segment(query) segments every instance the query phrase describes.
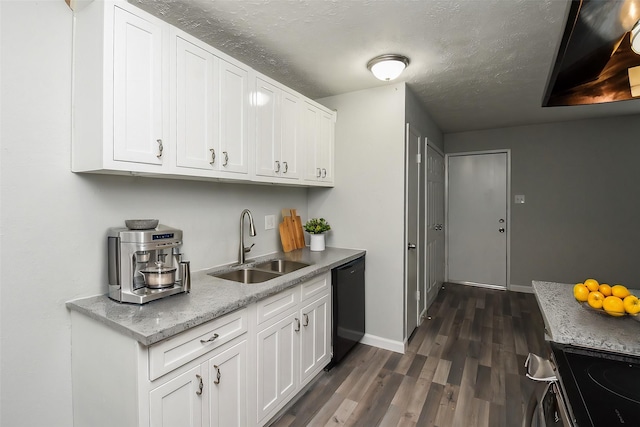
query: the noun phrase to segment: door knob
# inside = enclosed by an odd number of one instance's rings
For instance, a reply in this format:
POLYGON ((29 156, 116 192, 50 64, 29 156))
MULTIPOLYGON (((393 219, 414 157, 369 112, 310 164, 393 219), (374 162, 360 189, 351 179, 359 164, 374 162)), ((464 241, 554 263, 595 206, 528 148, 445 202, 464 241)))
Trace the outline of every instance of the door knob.
POLYGON ((409 250, 416 249, 416 245, 411 243, 410 244, 409 242, 408 247, 409 250))

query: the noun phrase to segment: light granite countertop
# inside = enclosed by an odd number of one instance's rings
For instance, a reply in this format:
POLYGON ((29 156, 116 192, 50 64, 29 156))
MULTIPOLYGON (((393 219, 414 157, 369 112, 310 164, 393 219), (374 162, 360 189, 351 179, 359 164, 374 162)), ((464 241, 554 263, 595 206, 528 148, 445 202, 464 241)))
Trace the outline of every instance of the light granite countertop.
POLYGON ((247 261, 248 266, 264 261, 279 258, 307 263, 311 265, 263 283, 247 285, 220 279, 207 274, 213 272, 220 272, 232 269, 228 266, 192 272, 192 285, 190 293, 179 294, 142 305, 129 304, 116 302, 103 295, 74 300, 66 303, 68 309, 82 313, 146 345, 150 345, 243 307, 309 279, 365 255, 365 251, 327 247, 324 251, 313 252, 306 248, 286 253, 274 253, 247 261))
MULTIPOLYGON (((640 316, 613 317, 584 306, 573 297, 573 284, 566 284, 551 282, 533 281, 532 285, 545 323, 547 333, 552 341, 559 343, 632 355, 640 356, 640 316)), ((630 290, 634 295, 640 295, 640 291, 630 290)))

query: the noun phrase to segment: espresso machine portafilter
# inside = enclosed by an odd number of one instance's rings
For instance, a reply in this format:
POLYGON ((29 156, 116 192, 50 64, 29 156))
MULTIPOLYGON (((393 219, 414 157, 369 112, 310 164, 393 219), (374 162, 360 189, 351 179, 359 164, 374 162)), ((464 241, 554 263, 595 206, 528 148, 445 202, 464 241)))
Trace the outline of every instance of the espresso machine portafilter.
POLYGON ((142 304, 165 297, 189 291, 191 282, 189 261, 183 260, 181 251, 182 241, 182 230, 158 224, 157 228, 145 230, 134 230, 126 228, 110 228, 108 234, 108 255, 109 297, 119 302, 142 304))

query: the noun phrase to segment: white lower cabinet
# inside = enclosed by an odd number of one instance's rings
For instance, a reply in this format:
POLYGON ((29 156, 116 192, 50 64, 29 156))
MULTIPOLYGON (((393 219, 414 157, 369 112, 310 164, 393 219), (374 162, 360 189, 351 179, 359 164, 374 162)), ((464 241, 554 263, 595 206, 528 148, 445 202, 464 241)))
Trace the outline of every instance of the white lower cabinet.
POLYGON ((148 346, 104 324, 76 311, 71 311, 72 329, 72 369, 74 426, 109 427, 116 425, 139 427, 225 427, 265 426, 330 360, 330 328, 331 324, 330 273, 326 273, 243 308, 148 346))
POLYGON ((223 427, 243 427, 247 425, 247 343, 244 339, 228 348, 216 353, 210 359, 150 391, 149 399, 150 427, 195 427, 200 426, 223 427))
POLYGON ((306 305, 301 311, 301 326, 300 367, 301 385, 304 385, 314 377, 316 372, 324 367, 330 358, 330 331, 331 333, 330 299, 330 295, 325 295, 320 298, 306 305))
POLYGON ((297 310, 289 313, 286 317, 272 325, 257 333, 257 398, 258 418, 259 422, 267 421, 272 413, 292 396, 297 386, 297 375, 299 339, 298 335, 299 329, 299 324, 297 316, 297 310))
POLYGON ((282 292, 257 303, 258 338, 257 343, 257 424, 262 426, 275 416, 299 391, 329 363, 331 356, 331 325, 330 274, 326 273, 293 288, 282 292))
POLYGON ((202 392, 200 388, 202 373, 201 366, 197 366, 152 390, 149 397, 150 426, 163 427, 177 426, 186 427, 198 427, 202 426, 203 402, 201 396, 202 392))

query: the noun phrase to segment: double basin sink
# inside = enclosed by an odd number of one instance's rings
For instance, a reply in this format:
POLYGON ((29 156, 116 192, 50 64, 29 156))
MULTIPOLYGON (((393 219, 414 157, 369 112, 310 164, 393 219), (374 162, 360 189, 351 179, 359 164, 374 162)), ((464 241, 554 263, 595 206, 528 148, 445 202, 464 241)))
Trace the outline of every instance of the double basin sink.
POLYGON ((251 267, 237 269, 223 273, 209 273, 214 277, 246 284, 252 284, 261 283, 269 280, 295 271, 310 265, 309 264, 282 259, 276 259, 257 264, 251 267))

